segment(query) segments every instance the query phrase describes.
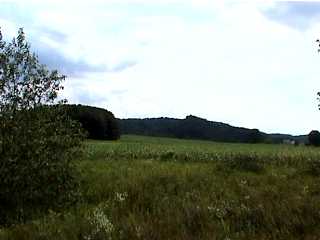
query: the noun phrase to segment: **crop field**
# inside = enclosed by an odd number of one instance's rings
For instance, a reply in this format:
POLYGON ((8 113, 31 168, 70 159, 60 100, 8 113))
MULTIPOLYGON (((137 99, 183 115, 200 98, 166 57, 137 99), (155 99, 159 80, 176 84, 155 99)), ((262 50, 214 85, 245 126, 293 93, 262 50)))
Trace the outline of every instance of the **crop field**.
POLYGON ((81 158, 76 161, 80 171, 82 195, 80 201, 75 206, 58 212, 52 211, 41 215, 26 223, 0 229, 0 239, 26 240, 49 239, 81 239, 85 240, 120 239, 160 239, 219 239, 223 240, 242 239, 320 239, 320 149, 314 147, 283 145, 215 143, 215 142, 134 136, 122 136, 121 140, 112 142, 104 141, 87 141, 81 158))

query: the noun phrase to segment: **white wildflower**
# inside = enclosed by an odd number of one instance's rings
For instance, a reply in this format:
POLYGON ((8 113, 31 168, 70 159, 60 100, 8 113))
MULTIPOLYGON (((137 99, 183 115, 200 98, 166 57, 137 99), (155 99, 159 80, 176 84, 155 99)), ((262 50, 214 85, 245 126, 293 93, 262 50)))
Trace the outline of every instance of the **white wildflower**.
POLYGON ((138 238, 141 238, 142 236, 142 230, 140 226, 135 226, 136 234, 138 238))
POLYGON ((211 212, 215 211, 215 207, 211 206, 208 206, 207 208, 209 212, 211 212))
POLYGON ((240 209, 244 211, 250 211, 250 208, 244 204, 242 202, 240 205, 240 209))
POLYGON ((115 200, 119 202, 121 202, 125 201, 128 196, 128 194, 126 192, 122 193, 116 192, 115 195, 115 200))
POLYGON ((225 217, 227 213, 226 209, 224 208, 216 208, 216 209, 215 213, 218 218, 220 218, 220 219, 225 217))
POLYGON ((248 184, 247 180, 243 179, 244 180, 241 180, 239 185, 242 186, 244 186, 248 184))
POLYGON ((86 235, 85 239, 89 240, 93 238, 96 234, 101 233, 102 233, 109 237, 110 240, 111 238, 111 234, 114 230, 114 227, 112 223, 107 216, 103 211, 101 207, 97 207, 89 214, 88 219, 88 220, 92 228, 92 229, 91 233, 87 236, 86 235))

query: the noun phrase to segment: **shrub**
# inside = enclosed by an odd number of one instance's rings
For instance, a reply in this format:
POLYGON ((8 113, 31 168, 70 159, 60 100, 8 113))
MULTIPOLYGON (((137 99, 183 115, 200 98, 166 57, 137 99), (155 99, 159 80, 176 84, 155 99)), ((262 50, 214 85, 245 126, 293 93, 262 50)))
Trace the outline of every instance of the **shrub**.
POLYGON ((320 132, 315 130, 313 130, 309 133, 308 137, 309 143, 310 144, 314 146, 320 146, 320 132))
POLYGON ((65 77, 56 71, 49 71, 45 66, 40 64, 36 55, 30 53, 30 45, 26 42, 23 30, 20 29, 17 38, 8 43, 2 40, 2 36, 0 32, 0 152, 0 224, 8 224, 19 221, 24 221, 36 212, 52 208, 65 207, 78 199, 79 192, 77 174, 72 161, 81 143, 83 136, 79 124, 71 120, 61 106, 65 101, 55 104, 58 92, 62 88, 61 83, 65 77), (52 107, 47 107, 48 103, 52 107))

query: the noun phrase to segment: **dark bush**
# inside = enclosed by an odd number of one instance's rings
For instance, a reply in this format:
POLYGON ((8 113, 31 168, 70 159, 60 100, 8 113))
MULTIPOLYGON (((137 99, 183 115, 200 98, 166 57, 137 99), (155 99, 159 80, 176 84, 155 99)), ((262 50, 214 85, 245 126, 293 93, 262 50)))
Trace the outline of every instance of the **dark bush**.
POLYGON ((0 224, 19 221, 23 221, 29 217, 34 209, 43 210, 48 208, 57 209, 71 205, 79 199, 79 182, 77 178, 78 174, 74 166, 73 159, 77 154, 81 143, 82 135, 79 124, 69 120, 61 111, 58 106, 52 108, 40 107, 36 109, 18 112, 14 117, 9 120, 7 119, 1 127, 2 142, 1 146, 0 169, 1 178, 0 187, 0 204, 2 211, 0 211, 0 224))
POLYGON ((315 146, 320 146, 320 132, 316 130, 312 130, 309 134, 308 136, 309 144, 315 146))

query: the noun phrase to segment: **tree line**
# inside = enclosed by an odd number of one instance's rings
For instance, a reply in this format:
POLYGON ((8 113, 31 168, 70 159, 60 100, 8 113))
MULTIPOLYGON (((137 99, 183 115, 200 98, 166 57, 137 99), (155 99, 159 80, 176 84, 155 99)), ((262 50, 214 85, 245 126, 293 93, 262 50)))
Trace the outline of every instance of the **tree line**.
POLYGON ((190 115, 184 119, 164 118, 129 119, 124 119, 120 120, 120 128, 122 134, 131 134, 153 136, 172 137, 177 138, 210 140, 214 141, 229 142, 258 143, 266 141, 267 135, 257 129, 250 129, 230 126, 230 125, 224 123, 208 121, 205 119, 190 115))

